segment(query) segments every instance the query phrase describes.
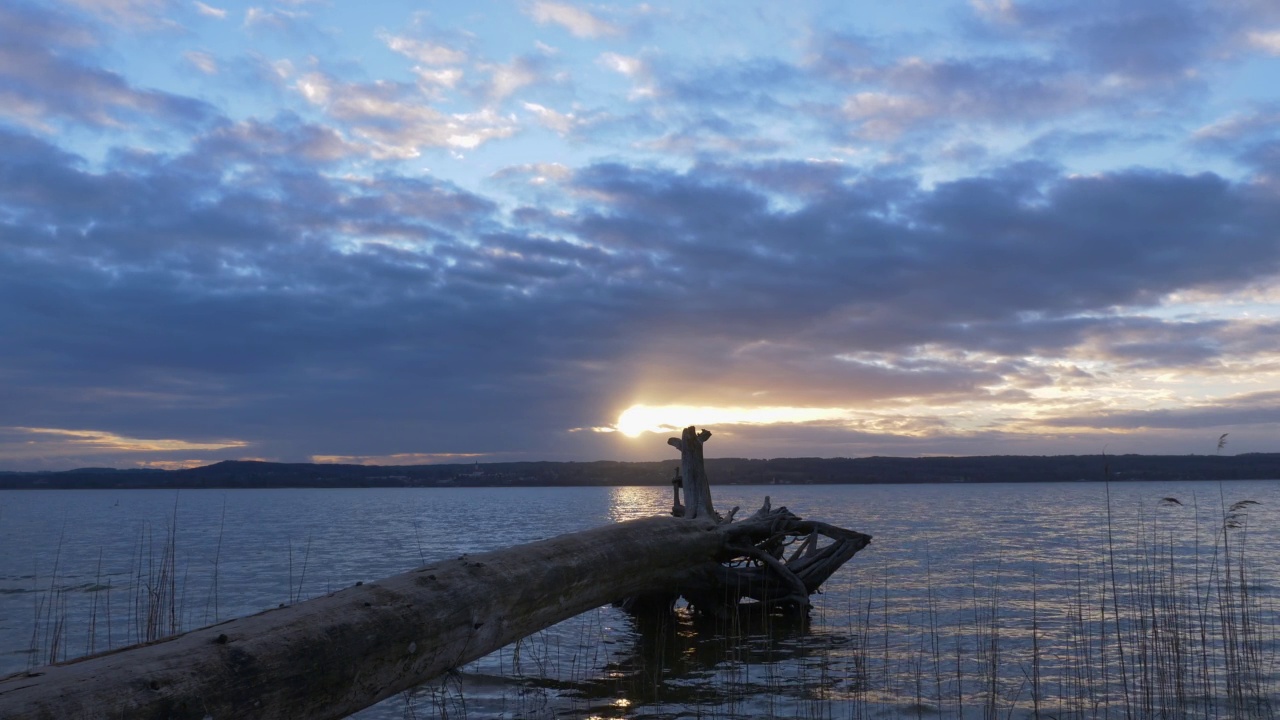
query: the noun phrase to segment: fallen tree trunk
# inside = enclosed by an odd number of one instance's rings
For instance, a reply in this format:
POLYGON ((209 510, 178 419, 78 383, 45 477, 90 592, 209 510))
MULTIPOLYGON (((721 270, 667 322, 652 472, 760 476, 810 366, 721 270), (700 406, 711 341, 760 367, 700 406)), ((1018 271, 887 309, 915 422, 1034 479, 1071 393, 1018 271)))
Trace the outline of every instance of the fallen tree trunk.
POLYGON ((673 587, 699 566, 724 560, 735 537, 708 521, 658 517, 612 525, 503 550, 465 556, 286 607, 200 629, 175 637, 41 668, 0 679, 0 716, 7 719, 142 718, 341 718, 567 618, 642 590, 673 587))
MULTIPOLYGON (((808 596, 851 556, 870 542, 870 536, 802 518, 768 503, 749 518, 733 523, 736 507, 723 520, 712 506, 701 446, 711 435, 690 428, 670 443, 681 450, 688 500, 687 517, 659 517, 626 522, 497 551, 450 560, 318 598, 168 638, 0 678, 0 717, 10 720, 101 718, 183 719, 228 718, 341 718, 584 611, 627 598, 631 606, 668 607, 681 594, 700 612, 715 613, 734 608, 746 597, 762 606, 808 608, 808 596), (801 543, 784 559, 788 544, 801 543)), ((675 507, 683 514, 677 486, 675 507)))

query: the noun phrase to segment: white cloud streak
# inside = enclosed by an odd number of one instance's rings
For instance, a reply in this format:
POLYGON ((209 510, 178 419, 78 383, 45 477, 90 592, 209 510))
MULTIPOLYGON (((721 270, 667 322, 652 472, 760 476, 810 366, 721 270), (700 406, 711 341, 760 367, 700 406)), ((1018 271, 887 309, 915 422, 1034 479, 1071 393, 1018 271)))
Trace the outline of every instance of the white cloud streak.
POLYGON ((219 71, 218 64, 215 59, 210 53, 199 51, 188 51, 183 54, 184 59, 201 72, 207 75, 217 75, 219 71))
POLYGON ((228 12, 226 9, 213 6, 204 3, 197 0, 193 0, 193 5, 198 13, 204 16, 221 20, 226 19, 228 12))
POLYGON ((534 20, 541 24, 554 24, 563 27, 576 37, 585 38, 596 38, 621 34, 621 28, 599 18, 593 14, 579 7, 565 3, 540 1, 534 3, 529 11, 534 20))

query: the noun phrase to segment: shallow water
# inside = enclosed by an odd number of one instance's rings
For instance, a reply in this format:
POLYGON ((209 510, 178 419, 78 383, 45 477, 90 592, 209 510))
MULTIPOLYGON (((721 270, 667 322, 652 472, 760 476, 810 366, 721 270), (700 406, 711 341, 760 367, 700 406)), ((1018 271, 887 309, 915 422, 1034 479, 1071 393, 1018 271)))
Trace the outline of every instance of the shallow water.
MULTIPOLYGON (((587 613, 469 665, 460 673, 364 711, 357 717, 567 717, 571 718, 999 716, 1269 716, 1277 689, 1276 587, 1280 584, 1280 481, 1201 483, 725 487, 714 490, 717 507, 753 511, 767 494, 796 513, 871 534, 875 540, 828 582, 807 618, 745 617, 728 627, 699 623, 686 613, 662 626, 639 623, 609 606, 587 613), (1252 500, 1228 532, 1230 556, 1222 546, 1223 515, 1240 500, 1252 500), (1244 559, 1245 596, 1222 580, 1224 569, 1237 576, 1244 559)), ((404 571, 427 561, 497 548, 666 511, 668 488, 542 488, 0 492, 0 675, 46 662, 52 647, 60 659, 146 638, 146 588, 165 566, 164 549, 173 533, 173 613, 152 620, 163 630, 192 628, 404 571)))

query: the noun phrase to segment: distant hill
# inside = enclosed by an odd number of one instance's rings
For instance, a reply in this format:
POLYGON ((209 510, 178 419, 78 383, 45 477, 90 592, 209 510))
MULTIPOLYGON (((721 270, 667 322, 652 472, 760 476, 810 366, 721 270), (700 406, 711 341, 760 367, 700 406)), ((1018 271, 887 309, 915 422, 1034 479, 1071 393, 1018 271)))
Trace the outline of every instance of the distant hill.
MULTIPOLYGON (((0 489, 189 488, 296 488, 508 486, 589 486, 666 485, 680 462, 674 459, 660 462, 527 462, 399 466, 386 466, 230 461, 184 470, 85 468, 60 472, 0 472, 0 489)), ((707 470, 714 484, 970 483, 1045 482, 1119 480, 1201 480, 1280 479, 1280 453, 1252 453, 1235 455, 999 456, 905 458, 885 457, 849 458, 707 459, 707 470)))

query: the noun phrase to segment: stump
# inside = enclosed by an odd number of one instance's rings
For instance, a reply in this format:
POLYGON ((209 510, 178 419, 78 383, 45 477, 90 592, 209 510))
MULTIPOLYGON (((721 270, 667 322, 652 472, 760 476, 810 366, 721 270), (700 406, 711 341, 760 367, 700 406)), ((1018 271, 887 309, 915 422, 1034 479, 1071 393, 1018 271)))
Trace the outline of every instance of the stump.
POLYGON ((682 576, 677 589, 645 593, 625 599, 619 605, 634 612, 670 609, 680 595, 699 613, 717 614, 734 608, 746 600, 770 607, 804 610, 810 606, 809 597, 837 570, 870 542, 871 536, 821 522, 801 519, 783 507, 773 508, 767 495, 760 510, 744 520, 734 522, 738 506, 723 517, 714 510, 702 447, 712 434, 691 426, 684 429, 680 438, 670 438, 667 443, 681 452, 681 467, 673 480, 674 496, 672 515, 689 519, 711 520, 727 535, 727 550, 734 556, 725 561, 702 564, 682 576), (680 498, 681 486, 686 491, 683 505, 680 498))

